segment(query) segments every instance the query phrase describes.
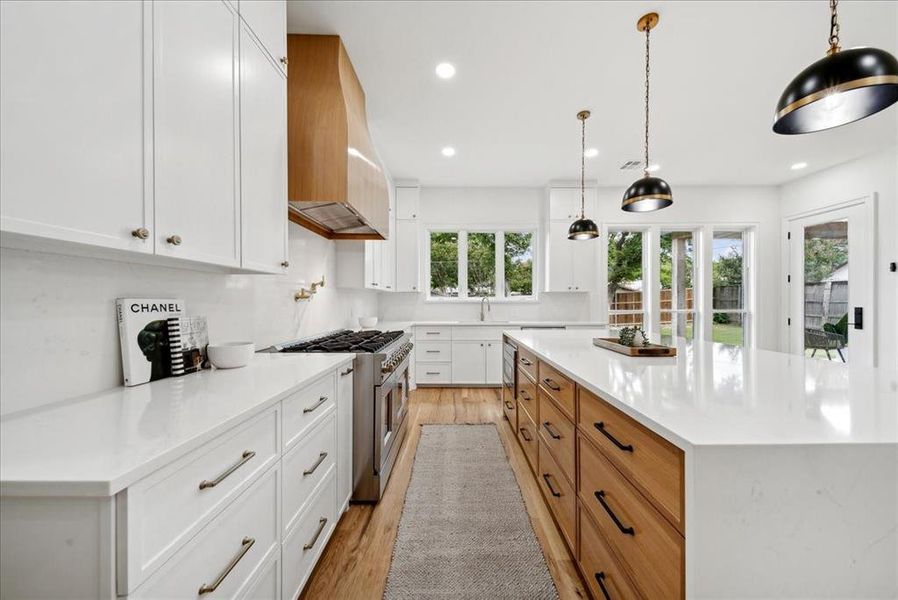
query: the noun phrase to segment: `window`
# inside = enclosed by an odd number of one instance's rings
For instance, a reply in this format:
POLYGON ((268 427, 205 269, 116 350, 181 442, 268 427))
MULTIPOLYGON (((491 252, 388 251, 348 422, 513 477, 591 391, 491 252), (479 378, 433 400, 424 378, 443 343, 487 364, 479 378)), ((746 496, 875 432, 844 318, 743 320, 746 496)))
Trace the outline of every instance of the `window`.
POLYGON ((662 336, 673 336, 693 339, 695 326, 695 296, 694 292, 695 272, 695 249, 693 231, 663 231, 660 236, 660 324, 662 336))
POLYGON ((429 232, 428 270, 430 279, 429 299, 531 299, 535 297, 536 281, 534 258, 536 235, 532 230, 457 231, 433 230, 429 232))
POLYGON ((746 342, 744 334, 747 314, 745 308, 745 232, 739 231, 715 230, 713 234, 712 261, 712 341, 734 345, 742 345, 746 342))
POLYGON ((643 296, 643 233, 639 231, 609 231, 607 238, 608 260, 608 281, 607 286, 609 313, 609 325, 616 326, 643 325, 645 320, 643 296))

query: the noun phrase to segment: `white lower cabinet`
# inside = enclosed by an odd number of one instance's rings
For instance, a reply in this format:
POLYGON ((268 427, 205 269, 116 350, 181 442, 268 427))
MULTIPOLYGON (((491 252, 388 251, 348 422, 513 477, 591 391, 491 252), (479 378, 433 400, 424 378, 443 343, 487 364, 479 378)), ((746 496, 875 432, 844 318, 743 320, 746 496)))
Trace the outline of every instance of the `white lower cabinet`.
POLYGON ((243 600, 280 600, 281 596, 281 563, 279 554, 272 558, 268 564, 263 566, 255 581, 251 583, 250 588, 243 600))
POLYGON ((414 331, 416 350, 415 378, 417 384, 428 385, 449 385, 493 386, 502 384, 502 331, 518 327, 514 327, 485 324, 481 325, 449 326, 415 326, 414 331))
POLYGON ((337 447, 342 450, 337 454, 337 484, 338 510, 341 515, 348 508, 348 504, 353 491, 353 481, 352 452, 345 452, 341 449, 353 447, 353 393, 354 369, 351 365, 338 371, 337 382, 337 447))
POLYGON ((282 549, 283 571, 283 597, 292 599, 298 597, 334 528, 338 516, 337 512, 336 481, 335 473, 332 469, 316 491, 307 508, 302 514, 293 529, 285 535, 282 549))
POLYGON ((486 343, 485 363, 486 365, 486 383, 490 385, 502 385, 503 353, 502 341, 492 341, 486 343))
POLYGON ((452 384, 480 384, 485 383, 486 379, 485 341, 452 341, 452 384))

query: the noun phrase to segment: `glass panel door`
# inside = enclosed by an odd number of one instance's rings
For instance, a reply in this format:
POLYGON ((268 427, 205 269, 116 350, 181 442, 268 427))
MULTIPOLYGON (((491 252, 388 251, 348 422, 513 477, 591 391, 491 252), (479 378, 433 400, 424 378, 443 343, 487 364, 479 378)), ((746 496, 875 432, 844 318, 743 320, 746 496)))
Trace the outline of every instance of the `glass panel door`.
POLYGON ((814 358, 847 362, 849 336, 848 313, 849 269, 848 219, 840 219, 804 226, 804 259, 803 263, 804 283, 803 289, 804 297, 804 355, 814 358))

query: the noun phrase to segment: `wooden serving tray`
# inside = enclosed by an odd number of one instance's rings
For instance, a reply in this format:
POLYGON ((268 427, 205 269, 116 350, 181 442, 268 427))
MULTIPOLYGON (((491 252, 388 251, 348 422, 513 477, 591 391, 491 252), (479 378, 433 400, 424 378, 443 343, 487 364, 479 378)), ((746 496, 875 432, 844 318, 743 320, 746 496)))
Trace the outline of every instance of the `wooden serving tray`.
POLYGON ((593 339, 593 345, 629 356, 638 357, 668 357, 677 356, 676 347, 671 347, 654 344, 643 346, 632 347, 623 345, 617 342, 617 338, 606 338, 598 337, 593 339))

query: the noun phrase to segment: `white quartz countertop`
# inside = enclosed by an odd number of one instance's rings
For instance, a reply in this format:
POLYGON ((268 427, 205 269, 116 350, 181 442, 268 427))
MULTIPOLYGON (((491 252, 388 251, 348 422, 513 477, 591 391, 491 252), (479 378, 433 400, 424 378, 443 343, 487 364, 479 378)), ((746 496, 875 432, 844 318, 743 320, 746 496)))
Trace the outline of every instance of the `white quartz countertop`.
POLYGON ((680 447, 736 445, 898 444, 898 374, 889 369, 866 368, 765 350, 748 349, 701 341, 688 342, 677 337, 677 356, 668 358, 635 358, 593 346, 591 338, 612 335, 606 329, 510 331, 508 335, 571 378, 680 447))
POLYGON ((384 330, 393 329, 404 329, 417 326, 454 326, 468 327, 472 326, 501 328, 508 327, 512 328, 521 327, 547 328, 552 327, 605 327, 606 323, 596 322, 572 321, 556 321, 512 320, 505 321, 499 320, 410 320, 408 321, 388 321, 378 322, 375 328, 384 330))
POLYGON ((246 367, 227 370, 210 370, 177 378, 170 378, 132 387, 120 387, 105 392, 66 401, 31 411, 12 414, 0 419, 0 495, 109 496, 272 405, 317 377, 352 361, 354 354, 273 354, 258 353, 246 367))

